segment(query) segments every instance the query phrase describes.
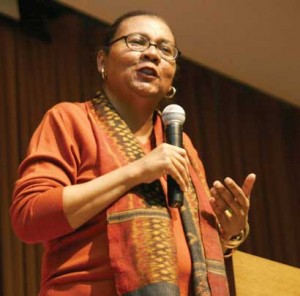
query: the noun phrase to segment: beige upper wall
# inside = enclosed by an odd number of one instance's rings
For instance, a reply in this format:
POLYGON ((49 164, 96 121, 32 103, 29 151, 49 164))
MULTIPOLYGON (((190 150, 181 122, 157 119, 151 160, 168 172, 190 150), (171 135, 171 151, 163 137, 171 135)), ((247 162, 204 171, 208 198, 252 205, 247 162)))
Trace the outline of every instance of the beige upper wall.
POLYGON ((20 16, 18 6, 18 0, 0 0, 0 13, 7 16, 17 20, 21 19, 20 18, 20 16))
POLYGON ((157 12, 167 20, 176 34, 178 45, 185 56, 194 61, 218 71, 224 74, 300 107, 300 0, 257 0, 247 1, 233 0, 229 1, 203 0, 161 0, 157 1, 149 0, 90 0, 86 1, 74 0, 57 0, 63 3, 109 23, 125 12, 135 9, 147 9, 157 12))

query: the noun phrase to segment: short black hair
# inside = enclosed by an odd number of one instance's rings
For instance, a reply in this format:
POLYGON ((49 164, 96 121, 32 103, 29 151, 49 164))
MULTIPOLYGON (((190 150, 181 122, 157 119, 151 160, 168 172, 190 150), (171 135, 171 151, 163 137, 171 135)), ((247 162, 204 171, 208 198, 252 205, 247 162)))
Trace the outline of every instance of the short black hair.
POLYGON ((151 16, 159 18, 161 20, 169 26, 165 19, 153 12, 144 10, 137 10, 135 11, 131 11, 124 14, 117 18, 112 25, 109 26, 106 30, 103 40, 103 49, 107 51, 109 47, 109 44, 113 39, 122 22, 132 17, 139 16, 151 16))

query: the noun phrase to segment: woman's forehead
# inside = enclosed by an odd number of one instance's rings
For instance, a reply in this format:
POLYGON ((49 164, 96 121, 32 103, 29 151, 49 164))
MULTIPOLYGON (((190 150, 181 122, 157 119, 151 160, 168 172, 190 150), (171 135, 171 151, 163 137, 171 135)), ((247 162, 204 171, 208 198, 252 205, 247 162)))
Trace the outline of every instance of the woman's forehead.
POLYGON ((164 39, 174 41, 174 36, 169 26, 160 18, 155 16, 142 15, 138 16, 131 17, 123 21, 120 25, 115 35, 116 38, 121 36, 126 35, 133 33, 142 33, 146 35, 155 39, 164 39))

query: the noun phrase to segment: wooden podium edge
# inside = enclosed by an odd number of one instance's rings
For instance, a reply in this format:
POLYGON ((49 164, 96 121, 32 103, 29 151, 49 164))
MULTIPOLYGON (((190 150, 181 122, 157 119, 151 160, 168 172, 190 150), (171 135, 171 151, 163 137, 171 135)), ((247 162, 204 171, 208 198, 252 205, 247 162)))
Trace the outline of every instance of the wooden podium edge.
POLYGON ((300 296, 300 269, 292 266, 287 265, 260 257, 239 251, 236 251, 233 256, 233 265, 235 285, 236 295, 241 296, 300 296))

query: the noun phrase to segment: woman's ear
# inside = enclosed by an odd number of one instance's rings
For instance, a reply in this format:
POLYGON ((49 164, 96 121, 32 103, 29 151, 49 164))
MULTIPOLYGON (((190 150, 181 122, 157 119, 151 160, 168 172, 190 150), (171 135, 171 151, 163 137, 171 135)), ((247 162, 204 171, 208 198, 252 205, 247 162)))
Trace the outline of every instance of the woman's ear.
POLYGON ((106 54, 103 49, 101 49, 98 51, 97 58, 97 68, 100 73, 105 69, 105 64, 106 54))

